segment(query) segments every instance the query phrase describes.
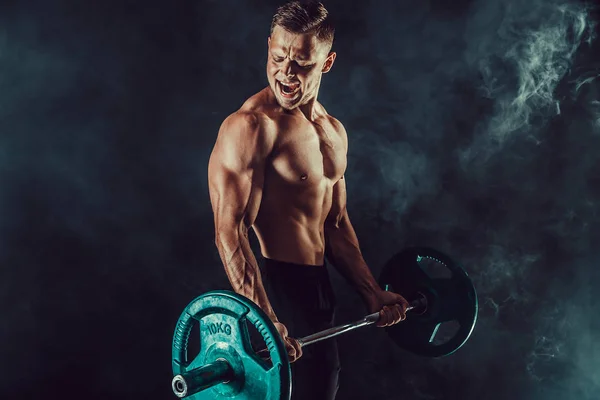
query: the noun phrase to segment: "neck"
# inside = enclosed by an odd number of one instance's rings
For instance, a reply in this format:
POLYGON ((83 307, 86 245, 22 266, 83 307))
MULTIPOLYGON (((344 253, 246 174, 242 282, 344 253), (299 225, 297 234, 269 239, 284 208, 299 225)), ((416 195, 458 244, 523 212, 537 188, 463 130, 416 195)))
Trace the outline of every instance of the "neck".
POLYGON ((304 117, 310 121, 312 121, 317 118, 316 117, 316 98, 314 98, 305 104, 298 107, 299 111, 304 115, 304 117))
POLYGON ((300 112, 304 115, 304 117, 310 121, 314 121, 317 117, 317 99, 319 90, 318 86, 315 91, 314 96, 308 100, 305 104, 300 105, 298 108, 300 112))

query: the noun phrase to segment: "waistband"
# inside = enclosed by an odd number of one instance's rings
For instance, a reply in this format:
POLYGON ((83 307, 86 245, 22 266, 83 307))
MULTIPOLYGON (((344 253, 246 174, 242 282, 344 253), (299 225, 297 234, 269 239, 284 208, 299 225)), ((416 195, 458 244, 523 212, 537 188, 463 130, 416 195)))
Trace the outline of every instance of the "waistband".
POLYGON ((296 276, 315 277, 327 275, 327 269, 325 265, 311 265, 294 263, 275 260, 263 257, 263 264, 268 274, 272 274, 283 275, 292 274, 296 276))

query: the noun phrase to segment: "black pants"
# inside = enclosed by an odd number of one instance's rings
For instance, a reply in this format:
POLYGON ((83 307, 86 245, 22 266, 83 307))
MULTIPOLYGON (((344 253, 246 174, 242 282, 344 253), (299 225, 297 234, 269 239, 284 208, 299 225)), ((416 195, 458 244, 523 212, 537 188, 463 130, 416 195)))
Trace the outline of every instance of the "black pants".
MULTIPOLYGON (((291 337, 298 338, 332 327, 334 323, 335 298, 326 267, 294 264, 264 258, 262 272, 263 280, 268 297, 279 320, 286 326, 291 337)), ((303 357, 291 364, 292 376, 292 400, 334 400, 338 389, 338 379, 340 368, 337 344, 336 339, 328 339, 303 348, 303 357)))

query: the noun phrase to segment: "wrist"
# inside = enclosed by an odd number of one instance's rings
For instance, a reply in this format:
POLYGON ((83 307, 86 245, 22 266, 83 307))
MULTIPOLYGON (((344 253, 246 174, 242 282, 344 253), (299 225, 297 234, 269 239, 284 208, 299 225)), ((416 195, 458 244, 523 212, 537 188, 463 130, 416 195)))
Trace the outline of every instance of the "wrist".
POLYGON ((378 292, 381 290, 377 284, 373 282, 366 285, 362 285, 358 290, 359 294, 365 303, 369 304, 375 301, 376 301, 378 292))
POLYGON ((277 317, 274 311, 271 307, 264 307, 263 310, 269 319, 274 323, 278 323, 280 322, 277 317))

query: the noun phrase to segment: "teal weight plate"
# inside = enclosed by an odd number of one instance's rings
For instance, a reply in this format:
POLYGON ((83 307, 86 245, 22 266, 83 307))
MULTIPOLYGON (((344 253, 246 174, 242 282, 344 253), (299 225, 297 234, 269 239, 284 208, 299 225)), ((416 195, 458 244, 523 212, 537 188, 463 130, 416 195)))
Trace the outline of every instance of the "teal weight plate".
POLYGON ((220 397, 235 400, 286 400, 291 398, 291 373, 287 352, 278 332, 269 318, 258 306, 245 297, 229 291, 211 291, 200 296, 191 302, 182 313, 177 323, 172 345, 172 369, 174 375, 189 373, 197 368, 213 362, 218 359, 225 359, 231 366, 234 374, 232 379, 186 397, 191 400, 213 400, 220 397), (270 364, 257 355, 252 347, 247 323, 252 324, 260 334, 269 350, 271 360, 270 364), (191 359, 188 354, 189 336, 195 323, 200 324, 200 353, 191 359))

